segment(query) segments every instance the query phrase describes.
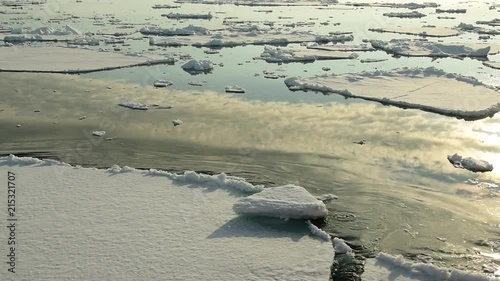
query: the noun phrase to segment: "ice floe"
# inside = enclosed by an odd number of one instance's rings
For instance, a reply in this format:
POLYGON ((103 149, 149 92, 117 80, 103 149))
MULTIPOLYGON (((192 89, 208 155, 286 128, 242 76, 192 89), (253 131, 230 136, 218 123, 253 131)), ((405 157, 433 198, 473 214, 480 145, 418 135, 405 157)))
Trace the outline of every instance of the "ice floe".
POLYGON ((136 110, 148 110, 149 108, 150 107, 146 104, 141 103, 137 102, 121 102, 117 105, 124 107, 136 110))
POLYGON ((413 11, 409 12, 396 12, 384 13, 383 15, 388 17, 407 18, 421 18, 426 16, 426 15, 417 11, 413 11))
MULTIPOLYGON (((114 167, 119 173, 91 168, 72 167, 58 161, 10 156, 0 158, 0 172, 14 171, 23 176, 23 189, 28 195, 23 200, 23 239, 24 251, 23 266, 27 268, 39 268, 36 273, 30 270, 16 270, 16 276, 23 280, 78 280, 87 278, 113 280, 125 279, 136 280, 159 280, 172 275, 177 280, 214 280, 223 281, 246 280, 266 280, 313 281, 328 280, 333 254, 332 246, 313 237, 305 223, 283 222, 274 225, 276 220, 260 221, 236 216, 232 209, 233 204, 247 193, 235 189, 229 190, 212 185, 210 179, 214 176, 194 174, 184 181, 171 179, 158 171, 157 177, 152 172, 114 167), (85 264, 86 268, 74 270, 77 264, 85 264), (68 246, 73 249, 72 254, 68 252, 68 246), (54 195, 48 198, 46 193, 54 195), (53 258, 46 259, 47 254, 53 258)), ((3 237, 8 234, 6 228, 0 232, 3 237)))
POLYGON ((244 215, 254 215, 281 218, 284 219, 312 219, 324 217, 328 212, 323 202, 318 200, 302 187, 293 185, 284 185, 286 186, 273 187, 267 188, 260 192, 238 200, 234 205, 234 210, 237 214, 244 215))
POLYGON ((182 28, 169 28, 149 27, 145 27, 140 29, 140 33, 147 35, 172 36, 179 36, 202 35, 208 35, 211 33, 210 32, 207 28, 198 26, 190 25, 189 26, 182 28))
POLYGON ((383 280, 406 281, 483 281, 498 281, 498 279, 493 277, 489 277, 483 274, 473 273, 455 269, 442 268, 432 264, 420 263, 409 261, 401 256, 394 256, 384 253, 379 253, 375 259, 366 259, 366 262, 363 275, 362 274, 363 280, 383 280))
POLYGON ((94 136, 101 137, 105 135, 105 131, 101 131, 96 130, 92 131, 92 135, 94 136))
POLYGON ((374 48, 386 51, 387 53, 401 56, 430 57, 487 57, 490 51, 491 47, 489 46, 478 48, 471 46, 456 44, 446 44, 433 42, 423 39, 418 40, 402 39, 393 39, 389 41, 373 40, 370 42, 374 48))
POLYGON ((206 14, 192 14, 174 13, 173 12, 162 16, 165 16, 170 19, 205 19, 209 20, 212 19, 213 16, 212 16, 211 12, 210 12, 206 14))
POLYGON ((467 9, 436 9, 436 13, 448 13, 465 14, 467 11, 467 9))
POLYGON ((239 86, 235 85, 233 86, 226 86, 225 88, 225 92, 230 93, 245 93, 245 89, 239 86))
POLYGON ((181 66, 183 70, 192 74, 202 73, 206 73, 212 71, 214 67, 213 63, 211 61, 207 60, 203 60, 197 61, 199 60, 192 59, 181 66))
POLYGON ((496 69, 500 69, 500 62, 498 61, 484 61, 483 64, 484 65, 491 68, 496 69))
POLYGON ((406 27, 387 27, 383 28, 370 28, 369 31, 383 33, 392 33, 410 35, 415 35, 425 37, 448 37, 457 36, 461 34, 460 30, 455 29, 451 28, 439 27, 420 27, 416 28, 406 27))
POLYGON ((487 161, 475 159, 471 157, 463 157, 460 155, 455 153, 455 154, 447 156, 448 161, 456 167, 458 168, 462 168, 473 172, 489 172, 493 170, 493 165, 487 162, 487 161))
POLYGON ((156 55, 127 55, 110 52, 100 52, 77 48, 53 47, 40 47, 18 46, 16 48, 8 47, 0 48, 0 56, 2 60, 0 65, 1 71, 23 72, 71 73, 84 73, 115 69, 127 67, 170 63, 171 59, 156 55))
POLYGON ((174 119, 176 120, 172 120, 172 122, 175 128, 175 126, 178 126, 184 124, 182 123, 184 122, 179 119, 174 119))
POLYGON ((330 51, 326 51, 319 49, 289 48, 289 49, 266 47, 262 54, 261 53, 261 58, 270 63, 280 63, 303 62, 313 62, 317 60, 327 60, 350 59, 354 59, 358 57, 357 53, 338 52, 330 51))
POLYGON ((155 82, 154 80, 153 86, 158 88, 159 87, 165 87, 173 85, 173 82, 166 80, 156 80, 155 82))
POLYGON ((286 86, 291 90, 317 91, 327 94, 338 94, 350 98, 357 98, 379 102, 386 105, 392 105, 403 108, 412 108, 468 120, 476 120, 492 116, 500 110, 499 93, 493 88, 485 85, 474 78, 445 72, 430 66, 429 68, 403 68, 390 71, 383 71, 363 72, 350 74, 317 76, 308 78, 294 77, 285 80, 286 86))

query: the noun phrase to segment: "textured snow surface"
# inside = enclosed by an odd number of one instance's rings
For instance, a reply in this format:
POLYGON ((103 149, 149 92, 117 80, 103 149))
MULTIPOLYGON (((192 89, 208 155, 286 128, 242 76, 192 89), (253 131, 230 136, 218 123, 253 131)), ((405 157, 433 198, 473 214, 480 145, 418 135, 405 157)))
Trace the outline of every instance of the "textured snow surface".
POLYGON ((484 85, 473 77, 468 77, 442 71, 432 67, 427 68, 405 68, 386 71, 363 72, 350 74, 322 76, 317 76, 309 78, 294 77, 286 79, 285 83, 290 90, 306 90, 322 92, 326 94, 333 93, 352 98, 359 98, 405 108, 413 108, 449 116, 470 120, 476 120, 492 116, 500 110, 500 93, 493 89, 484 85))
POLYGON ((121 68, 142 65, 167 63, 169 60, 157 55, 145 55, 137 56, 108 52, 100 52, 77 48, 51 47, 39 47, 17 46, 15 47, 6 47, 0 48, 0 71, 50 72, 61 73, 80 73, 121 68))
MULTIPOLYGON (((18 262, 16 277, 20 280, 215 280, 219 281, 250 280, 328 280, 334 253, 331 244, 320 240, 312 235, 306 223, 299 221, 286 221, 269 218, 256 219, 236 216, 232 210, 233 204, 248 194, 235 189, 224 189, 204 182, 203 177, 211 178, 212 176, 196 174, 179 175, 179 180, 172 180, 166 173, 115 167, 109 170, 100 170, 89 168, 77 168, 53 161, 9 156, 0 158, 0 180, 7 183, 7 171, 15 172, 17 189, 20 222, 17 234, 22 242, 16 245, 17 253, 22 253, 22 262, 18 262)), ((6 210, 7 192, 0 194, 0 208, 6 210)), ((1 227, 0 234, 3 238, 8 236, 7 227, 1 227)), ((7 243, 2 243, 0 251, 6 252, 7 243)))
POLYGON ((471 157, 462 157, 461 155, 455 154, 453 155, 448 155, 448 159, 450 163, 454 165, 455 167, 460 168, 466 169, 473 172, 488 172, 493 170, 493 165, 487 162, 487 161, 475 159, 471 157))
POLYGON ((405 260, 402 256, 392 256, 381 252, 375 259, 367 259, 366 262, 363 275, 362 274, 363 280, 374 280, 409 281, 499 281, 500 279, 487 276, 475 273, 471 273, 459 270, 451 270, 435 266, 431 264, 417 263, 405 260))
POLYGON ((327 209, 323 202, 318 200, 302 187, 293 185, 284 185, 286 186, 273 187, 267 188, 260 192, 250 196, 241 199, 234 204, 234 211, 239 214, 244 215, 251 215, 273 217, 287 219, 311 219, 323 217, 328 213, 327 209))

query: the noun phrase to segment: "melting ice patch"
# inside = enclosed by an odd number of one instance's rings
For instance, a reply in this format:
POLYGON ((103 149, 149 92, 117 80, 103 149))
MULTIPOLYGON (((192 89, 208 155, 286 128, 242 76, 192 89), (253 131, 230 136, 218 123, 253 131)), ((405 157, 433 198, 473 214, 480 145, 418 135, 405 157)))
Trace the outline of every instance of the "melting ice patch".
POLYGON ((244 215, 252 215, 272 217, 287 219, 312 219, 325 217, 328 212, 324 203, 318 200, 302 187, 293 185, 284 185, 286 186, 273 187, 267 188, 260 192, 241 199, 235 203, 233 209, 237 214, 244 215))

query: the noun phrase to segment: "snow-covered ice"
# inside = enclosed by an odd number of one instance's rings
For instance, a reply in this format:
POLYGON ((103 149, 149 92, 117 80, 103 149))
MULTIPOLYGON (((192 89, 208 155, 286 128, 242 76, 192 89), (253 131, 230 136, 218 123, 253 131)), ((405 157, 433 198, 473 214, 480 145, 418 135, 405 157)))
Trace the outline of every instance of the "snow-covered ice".
POLYGON ((448 37, 457 36, 463 33, 459 30, 451 28, 439 27, 420 27, 416 28, 408 27, 385 27, 383 28, 370 28, 369 31, 383 33, 390 33, 410 35, 415 35, 425 37, 448 37))
POLYGON ((146 104, 145 104, 138 102, 133 102, 126 101, 118 103, 118 105, 124 107, 136 110, 148 110, 149 108, 150 107, 146 104))
POLYGON ((178 126, 183 124, 183 121, 179 119, 174 119, 176 120, 172 120, 172 122, 174 126, 178 126))
POLYGON ((455 153, 455 154, 447 156, 448 161, 456 167, 466 169, 473 172, 489 172, 493 170, 493 165, 486 161, 472 158, 473 157, 463 157, 460 155, 455 153))
POLYGON ((210 12, 206 14, 191 14, 175 13, 171 12, 171 13, 164 15, 161 16, 165 16, 170 19, 206 19, 210 20, 213 17, 210 12))
POLYGON ((110 52, 100 52, 77 48, 53 47, 39 47, 17 46, 15 47, 6 47, 0 48, 0 71, 27 72, 67 73, 84 73, 122 68, 135 66, 160 64, 169 63, 169 59, 155 55, 127 55, 110 52))
POLYGON ((372 40, 371 43, 374 48, 383 50, 390 54, 405 56, 425 57, 487 57, 490 51, 491 47, 489 46, 477 48, 471 46, 460 44, 446 44, 428 41, 428 40, 395 39, 388 41, 372 40))
POLYGON ((101 137, 105 135, 105 131, 94 130, 93 132, 92 130, 92 135, 94 136, 101 137))
POLYGON ((366 259, 363 276, 362 276, 363 280, 382 280, 405 281, 489 281, 498 281, 499 279, 481 274, 468 272, 454 269, 449 269, 443 268, 430 264, 412 262, 407 260, 401 256, 394 256, 384 253, 379 253, 376 258, 366 259))
POLYGON ((208 60, 196 60, 194 59, 187 62, 181 66, 184 71, 185 69, 185 71, 193 74, 205 72, 209 72, 213 70, 214 66, 212 62, 208 60))
POLYGON ((306 222, 311 233, 316 236, 325 241, 330 241, 331 237, 329 234, 316 226, 309 220, 306 221, 306 222))
POLYGON ((245 93, 245 89, 239 86, 235 85, 233 86, 226 86, 225 88, 225 92, 230 93, 245 93))
MULTIPOLYGON (((323 281, 328 280, 334 253, 330 243, 325 243, 313 236, 305 223, 272 219, 253 219, 236 216, 232 210, 233 203, 246 196, 246 192, 213 187, 202 181, 191 180, 175 181, 160 173, 115 167, 119 173, 91 168, 77 168, 52 160, 41 160, 11 156, 0 158, 0 180, 7 183, 7 170, 16 173, 18 186, 22 186, 22 230, 16 250, 23 254, 22 262, 16 263, 16 277, 25 280, 204 280, 212 281, 257 280, 323 281)), ((0 206, 6 210, 6 193, 0 196, 0 206)), ((3 238, 8 236, 8 228, 1 227, 0 234, 3 238)))
POLYGON ((442 71, 432 67, 427 68, 405 68, 388 71, 378 71, 336 75, 324 75, 307 78, 293 77, 286 79, 285 83, 290 90, 318 91, 327 94, 331 93, 338 94, 350 98, 359 98, 405 108, 413 108, 468 120, 475 120, 490 117, 500 111, 499 93, 491 87, 485 85, 473 77, 468 77, 442 71))
POLYGON ((210 33, 208 29, 204 27, 189 25, 189 26, 182 28, 167 28, 149 27, 145 27, 140 29, 140 33, 147 35, 173 36, 179 36, 202 35, 209 35, 210 33))
POLYGON ((153 86, 156 87, 165 87, 173 85, 173 82, 166 80, 160 80, 162 79, 154 81, 153 86))
POLYGON ((413 11, 409 12, 396 12, 384 13, 383 15, 388 17, 407 18, 421 18, 426 16, 426 15, 417 11, 413 11))
POLYGON ((281 48, 266 47, 261 55, 261 58, 270 63, 277 63, 306 62, 312 62, 318 60, 327 60, 350 59, 354 59, 358 57, 357 53, 352 53, 337 51, 327 51, 319 49, 289 48, 287 49, 281 48))
POLYGON ((351 252, 352 252, 352 248, 348 245, 346 243, 343 239, 335 237, 333 240, 334 249, 336 254, 345 254, 351 252))
POLYGON ((250 196, 241 199, 234 204, 234 210, 237 214, 244 215, 263 216, 280 218, 285 219, 312 219, 324 217, 328 212, 326 207, 322 201, 318 200, 302 187, 293 185, 284 185, 286 186, 273 187, 267 188, 260 192, 250 196))

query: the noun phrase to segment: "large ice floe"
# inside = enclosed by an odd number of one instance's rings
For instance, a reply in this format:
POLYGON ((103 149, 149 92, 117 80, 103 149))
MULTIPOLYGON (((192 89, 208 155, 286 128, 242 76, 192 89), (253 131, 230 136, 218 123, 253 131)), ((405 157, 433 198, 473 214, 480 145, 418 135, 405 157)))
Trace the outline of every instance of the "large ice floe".
POLYGON ((343 52, 339 51, 327 51, 319 49, 305 48, 292 48, 286 49, 280 48, 266 47, 260 57, 261 58, 270 63, 281 63, 302 62, 304 63, 309 62, 313 62, 317 60, 329 60, 350 59, 354 59, 358 57, 358 55, 354 53, 343 52))
MULTIPOLYGON (((16 277, 23 280, 207 280, 212 281, 259 280, 321 281, 328 280, 334 255, 331 243, 313 235, 304 221, 288 221, 271 218, 249 218, 236 215, 232 209, 233 205, 250 194, 260 188, 240 179, 223 175, 206 175, 193 172, 178 174, 155 170, 144 171, 131 168, 114 166, 108 170, 74 167, 56 161, 11 156, 0 158, 0 180, 7 182, 8 171, 16 175, 16 183, 22 185, 22 198, 19 202, 22 209, 22 242, 15 249, 23 254, 22 263, 16 264, 16 277)), ((0 232, 1 237, 8 237, 9 228, 1 227, 0 232)), ((1 202, 7 202, 7 191, 0 196, 1 202)))
POLYGON ((404 281, 499 281, 499 278, 491 277, 481 274, 468 272, 460 270, 443 268, 431 264, 411 262, 400 256, 394 256, 384 253, 380 253, 373 259, 366 259, 363 276, 362 276, 363 280, 381 280, 404 281))
POLYGON ((447 160, 453 165, 458 168, 462 168, 473 172, 489 172, 493 170, 493 165, 486 161, 472 158, 473 157, 463 157, 460 155, 456 153, 452 155, 448 155, 447 160))
POLYGON ((97 71, 108 70, 135 66, 161 64, 171 63, 173 59, 163 57, 158 55, 138 54, 132 54, 128 55, 110 52, 100 52, 78 48, 54 47, 39 47, 18 46, 14 47, 0 47, 0 71, 23 72, 71 73, 85 73, 97 71))
POLYGON ((144 27, 139 30, 142 34, 148 35, 171 36, 180 36, 203 35, 209 35, 210 31, 204 27, 190 25, 183 28, 171 28, 149 27, 144 27))
POLYGON ((486 85, 474 78, 446 72, 432 67, 427 68, 404 68, 387 71, 364 72, 338 75, 324 75, 307 78, 295 77, 286 79, 285 83, 290 90, 316 91, 326 94, 338 94, 348 98, 357 98, 379 102, 386 105, 391 105, 403 108, 412 108, 468 120, 476 120, 492 116, 500 110, 500 93, 493 88, 486 85))
POLYGON ((460 44, 446 44, 434 42, 423 39, 418 40, 402 39, 393 39, 389 41, 375 40, 371 41, 372 46, 377 49, 383 50, 390 54, 415 57, 487 57, 490 51, 491 47, 489 46, 478 48, 471 46, 460 44))
POLYGON ((457 36, 463 33, 459 30, 450 28, 440 27, 387 27, 383 28, 370 28, 369 31, 383 33, 392 33, 410 35, 415 35, 425 37, 448 37, 457 36))
POLYGON ((426 16, 426 15, 417 11, 413 11, 409 12, 396 12, 384 13, 383 15, 388 17, 407 18, 421 18, 426 16))
POLYGON ((273 187, 267 188, 260 192, 250 196, 242 198, 235 203, 233 209, 237 214, 246 215, 253 215, 273 217, 285 219, 312 219, 325 217, 328 211, 324 203, 313 196, 302 187, 293 185, 284 185, 286 186, 273 187))

